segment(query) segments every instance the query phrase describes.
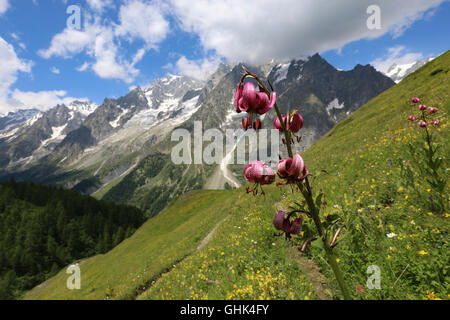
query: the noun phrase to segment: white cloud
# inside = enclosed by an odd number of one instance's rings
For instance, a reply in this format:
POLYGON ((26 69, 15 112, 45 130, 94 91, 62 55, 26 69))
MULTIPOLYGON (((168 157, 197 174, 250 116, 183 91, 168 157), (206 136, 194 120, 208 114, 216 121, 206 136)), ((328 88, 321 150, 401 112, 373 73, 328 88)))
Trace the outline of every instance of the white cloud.
POLYGON ((0 0, 0 16, 6 12, 8 10, 9 6, 9 1, 7 0, 0 0))
POLYGON ((410 64, 419 60, 425 59, 422 53, 418 53, 410 52, 403 46, 398 46, 387 49, 389 50, 386 56, 382 58, 378 58, 370 63, 378 70, 384 73, 386 73, 393 64, 402 65, 406 64, 410 64))
POLYGON ((45 50, 39 50, 38 54, 44 58, 48 59, 54 56, 69 58, 75 54, 82 52, 92 41, 95 34, 91 28, 85 31, 80 31, 73 29, 66 29, 62 32, 54 36, 52 40, 49 48, 45 50))
POLYGON ((184 55, 176 63, 176 67, 178 72, 186 76, 189 76, 201 80, 207 79, 210 75, 216 71, 218 66, 221 62, 220 58, 214 57, 210 59, 206 58, 201 60, 195 60, 197 61, 187 59, 184 55))
POLYGON ((365 38, 375 38, 388 33, 398 36, 416 20, 422 18, 428 10, 436 7, 446 0, 398 0, 394 1, 380 0, 342 0, 338 1, 320 0, 279 0, 275 2, 271 0, 225 0, 221 1, 205 0, 171 0, 174 13, 179 20, 183 30, 197 34, 205 50, 215 50, 218 55, 225 57, 232 62, 243 61, 253 63, 263 63, 273 58, 285 60, 301 55, 341 48, 350 42, 365 38), (369 15, 365 12, 369 6, 375 4, 381 7, 382 30, 369 30, 366 25, 369 15))
POLYGON ((86 62, 84 63, 80 66, 76 68, 77 71, 82 72, 86 71, 89 67, 89 63, 86 62))
POLYGON ((106 8, 108 7, 112 7, 114 5, 114 1, 112 0, 86 0, 87 3, 89 7, 93 9, 95 11, 101 12, 102 11, 106 8))
POLYGON ((120 7, 119 17, 120 25, 115 29, 116 35, 126 37, 131 40, 136 39, 142 39, 150 48, 154 48, 160 42, 165 39, 170 29, 169 23, 165 18, 162 11, 162 5, 144 2, 140 0, 133 0, 120 7))
POLYGON ((53 73, 58 75, 59 73, 60 75, 60 70, 57 68, 53 66, 53 67, 50 68, 50 71, 53 73))
MULTIPOLYGON (((95 61, 85 63, 76 70, 85 71, 89 67, 100 77, 106 79, 120 79, 130 84, 140 72, 135 66, 144 56, 149 49, 157 49, 159 43, 165 39, 170 29, 169 23, 164 16, 164 5, 158 2, 151 2, 139 0, 130 0, 120 7, 118 24, 102 17, 99 12, 85 12, 84 17, 85 22, 83 31, 66 29, 53 37, 49 47, 38 52, 44 58, 58 57, 69 58, 81 53, 85 53, 95 61), (130 41, 140 40, 145 44, 129 60, 126 56, 130 54, 125 52, 119 42, 124 39, 130 41)), ((109 5, 111 1, 87 1, 90 7, 98 11, 109 5)))
POLYGON ((30 73, 33 63, 29 61, 22 60, 17 56, 13 46, 8 43, 2 38, 0 37, 0 101, 0 105, 4 104, 7 97, 10 92, 10 87, 16 82, 19 72, 30 73))
POLYGON ((27 92, 21 91, 16 89, 12 92, 9 101, 8 99, 9 110, 16 110, 22 108, 35 108, 40 110, 45 111, 59 104, 68 104, 76 100, 85 101, 89 100, 86 98, 78 98, 68 97, 66 91, 62 90, 43 91, 35 92, 27 92))
POLYGON ((0 113, 6 113, 10 111, 14 111, 21 108, 37 108, 41 110, 47 110, 59 103, 67 103, 76 100, 88 100, 85 98, 80 99, 76 98, 68 97, 66 91, 50 91, 28 92, 21 91, 17 89, 11 90, 12 85, 17 81, 19 72, 30 73, 34 62, 20 59, 17 55, 13 46, 0 37, 0 113))

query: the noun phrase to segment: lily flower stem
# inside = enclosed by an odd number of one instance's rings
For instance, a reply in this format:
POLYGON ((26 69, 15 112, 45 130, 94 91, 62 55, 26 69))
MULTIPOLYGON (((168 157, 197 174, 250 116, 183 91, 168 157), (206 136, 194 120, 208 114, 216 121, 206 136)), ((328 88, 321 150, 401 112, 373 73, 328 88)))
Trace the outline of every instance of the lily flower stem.
MULTIPOLYGON (((309 211, 313 220, 319 236, 322 240, 323 247, 325 251, 328 262, 332 269, 345 300, 351 300, 351 296, 345 283, 343 275, 337 263, 336 258, 331 248, 329 247, 327 238, 323 231, 321 221, 320 222, 319 210, 316 206, 313 199, 312 190, 309 183, 308 176, 305 180, 306 186, 301 182, 298 182, 298 186, 309 208, 309 211)), ((283 129, 286 140, 286 144, 288 151, 289 157, 293 158, 293 155, 289 131, 287 130, 281 115, 281 113, 276 103, 274 107, 283 129)))

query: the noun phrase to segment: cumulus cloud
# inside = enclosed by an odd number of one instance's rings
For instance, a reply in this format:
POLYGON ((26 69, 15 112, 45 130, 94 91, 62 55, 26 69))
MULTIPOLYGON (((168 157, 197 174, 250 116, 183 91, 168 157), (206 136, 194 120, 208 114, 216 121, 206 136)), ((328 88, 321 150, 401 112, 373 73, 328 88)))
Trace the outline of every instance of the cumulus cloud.
POLYGON ((19 58, 16 53, 13 46, 0 37, 0 101, 0 106, 5 104, 7 97, 10 92, 11 85, 15 83, 17 79, 19 72, 30 73, 33 63, 30 61, 26 61, 19 58))
POLYGON ((8 10, 9 6, 9 1, 7 0, 0 0, 0 16, 6 12, 8 10))
POLYGON ((203 80, 207 79, 210 75, 216 71, 218 66, 221 62, 220 58, 214 57, 210 59, 206 58, 199 60, 190 60, 183 56, 176 62, 176 71, 182 74, 182 75, 189 76, 196 79, 203 80))
POLYGON ((102 12, 105 8, 109 7, 113 7, 114 3, 114 1, 112 0, 86 0, 87 3, 89 7, 95 11, 100 12, 102 12))
MULTIPOLYGON (((37 108, 41 110, 47 110, 59 103, 66 103, 81 99, 77 98, 68 97, 66 91, 50 91, 28 92, 21 91, 17 89, 13 90, 11 88, 17 80, 19 73, 30 73, 34 62, 20 59, 17 55, 13 46, 0 37, 0 113, 6 113, 10 111, 14 111, 21 108, 37 108)), ((51 72, 60 71, 53 67, 51 72)), ((86 98, 82 98, 81 100, 86 100, 86 98)))
POLYGON ((95 35, 95 30, 89 26, 86 31, 80 31, 73 29, 65 29, 60 33, 54 36, 48 49, 42 49, 38 51, 38 54, 44 58, 48 59, 54 56, 57 56, 65 58, 69 58, 75 54, 82 52, 94 39, 95 35))
POLYGON ((59 104, 68 104, 76 100, 81 101, 88 101, 88 98, 80 98, 68 97, 66 91, 62 90, 42 91, 36 92, 26 91, 22 91, 15 89, 8 100, 8 111, 15 110, 22 108, 35 108, 40 110, 45 111, 59 104))
POLYGON ((419 60, 423 60, 424 58, 423 53, 409 52, 405 46, 394 46, 396 47, 389 48, 386 56, 376 59, 370 63, 378 70, 384 73, 386 73, 390 67, 394 64, 400 65, 413 63, 419 60))
POLYGON ((398 0, 394 1, 380 0, 342 0, 338 1, 320 0, 279 0, 275 2, 271 0, 225 0, 221 1, 207 0, 171 0, 171 4, 183 30, 197 34, 205 50, 215 50, 217 54, 226 58, 231 62, 243 61, 257 64, 266 62, 272 58, 284 60, 307 54, 341 48, 350 42, 365 38, 375 38, 388 33, 398 36, 415 21, 423 16, 427 11, 439 5, 446 0, 398 0), (380 6, 382 29, 370 30, 367 26, 367 8, 374 4, 380 6))
MULTIPOLYGON (((151 2, 140 0, 131 0, 120 6, 118 23, 105 19, 97 12, 84 14, 85 24, 83 30, 66 29, 52 38, 49 48, 37 52, 44 58, 58 57, 69 58, 82 52, 91 57, 94 61, 83 64, 82 68, 76 68, 80 71, 85 71, 89 67, 100 77, 106 79, 120 79, 130 84, 140 72, 134 65, 140 62, 148 50, 157 48, 159 43, 165 39, 170 29, 169 23, 164 16, 165 6, 158 2, 151 2), (120 40, 134 41, 139 40, 143 42, 143 46, 129 59, 123 51, 120 45, 120 40)), ((108 5, 110 1, 89 1, 89 6, 98 11, 108 5)))
POLYGON ((154 47, 163 40, 165 39, 170 29, 169 23, 163 15, 161 4, 147 3, 139 0, 130 1, 120 8, 119 17, 120 24, 115 31, 116 35, 126 37, 130 40, 136 39, 141 39, 150 47, 154 47))

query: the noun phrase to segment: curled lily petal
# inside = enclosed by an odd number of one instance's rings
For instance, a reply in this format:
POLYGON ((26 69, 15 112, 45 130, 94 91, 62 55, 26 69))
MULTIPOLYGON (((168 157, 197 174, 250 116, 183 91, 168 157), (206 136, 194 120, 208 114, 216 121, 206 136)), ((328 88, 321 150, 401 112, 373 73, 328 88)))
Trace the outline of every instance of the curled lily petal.
POLYGON ((290 228, 289 231, 290 234, 298 234, 300 231, 302 226, 303 218, 300 217, 291 222, 290 228))
POLYGON ((289 131, 295 133, 299 132, 303 127, 304 121, 304 120, 299 114, 295 113, 292 118, 289 122, 289 131))
POLYGON ((261 178, 257 182, 261 184, 270 184, 274 182, 275 178, 275 174, 270 166, 264 165, 262 166, 263 170, 263 173, 261 178))
POLYGON ((302 172, 303 176, 299 177, 298 180, 302 180, 306 179, 307 176, 308 178, 309 173, 308 168, 305 166, 302 172))
POLYGON ((294 178, 298 178, 303 171, 304 169, 304 161, 302 157, 297 153, 295 153, 293 157, 292 162, 287 171, 290 176, 294 178))
POLYGON ((239 83, 237 86, 234 99, 234 104, 236 108, 236 112, 238 113, 242 112, 241 111, 239 107, 239 104, 240 100, 242 97, 242 92, 244 87, 242 83, 239 83))
POLYGON ((290 238, 292 234, 299 234, 302 227, 303 219, 302 217, 298 218, 293 221, 289 221, 289 216, 285 218, 285 212, 283 211, 278 211, 273 221, 274 227, 278 230, 280 230, 284 232, 287 238, 290 238))
MULTIPOLYGON (((274 119, 274 128, 280 131, 280 132, 284 132, 283 131, 282 125, 278 116, 274 119)), ((282 115, 283 122, 286 124, 286 116, 282 115)))
POLYGON ((272 109, 276 102, 276 92, 272 92, 271 95, 271 99, 270 101, 265 107, 258 110, 257 109, 257 113, 261 115, 266 113, 270 110, 272 109))
POLYGON ((283 211, 279 211, 275 216, 273 223, 275 227, 277 230, 281 230, 283 229, 283 225, 285 218, 285 212, 283 211))
POLYGON ((289 174, 287 170, 287 166, 289 166, 288 162, 291 163, 292 161, 292 159, 283 159, 279 161, 278 166, 278 174, 280 178, 287 178, 289 174))

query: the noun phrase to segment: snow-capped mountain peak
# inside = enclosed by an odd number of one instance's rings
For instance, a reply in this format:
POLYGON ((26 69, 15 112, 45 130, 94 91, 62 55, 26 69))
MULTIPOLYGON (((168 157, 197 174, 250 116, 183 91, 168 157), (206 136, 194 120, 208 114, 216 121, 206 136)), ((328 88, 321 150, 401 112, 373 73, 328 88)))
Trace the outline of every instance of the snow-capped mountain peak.
POLYGON ((390 66, 384 74, 389 77, 397 83, 401 82, 402 80, 410 74, 417 70, 424 65, 429 62, 433 60, 435 58, 428 58, 430 59, 415 61, 410 63, 404 64, 398 64, 394 63, 394 64, 390 66))
POLYGON ((40 112, 40 111, 36 109, 21 109, 15 112, 10 112, 6 115, 2 117, 0 117, 0 131, 6 130, 10 128, 30 120, 31 119, 41 113, 40 112))
POLYGON ((95 111, 95 110, 98 106, 98 105, 92 102, 88 101, 74 101, 67 106, 71 111, 79 112, 77 113, 79 113, 86 117, 95 111))

